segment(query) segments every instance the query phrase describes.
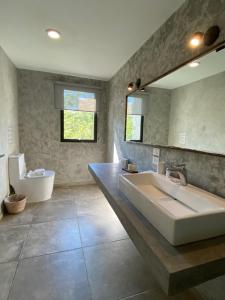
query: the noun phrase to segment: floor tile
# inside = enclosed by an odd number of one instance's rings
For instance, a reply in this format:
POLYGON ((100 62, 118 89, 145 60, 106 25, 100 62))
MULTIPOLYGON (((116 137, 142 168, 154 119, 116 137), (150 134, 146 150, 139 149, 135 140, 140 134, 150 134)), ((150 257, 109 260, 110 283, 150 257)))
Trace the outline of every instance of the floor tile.
POLYGON ((57 252, 62 251, 75 249, 81 247, 81 243, 80 238, 78 226, 76 221, 72 219, 67 220, 59 221, 53 221, 44 223, 34 224, 32 225, 27 239, 24 245, 22 252, 22 258, 35 256, 57 252))
POLYGON ((54 201, 71 200, 73 199, 73 193, 72 189, 68 188, 64 188, 58 187, 56 188, 54 188, 51 199, 49 200, 54 201))
POLYGON ((10 293, 9 300, 54 300, 90 300, 91 298, 83 255, 81 249, 77 249, 77 250, 30 258, 20 261, 13 285, 12 289, 10 293))
MULTIPOLYGON (((201 298, 203 297, 197 292, 194 289, 188 290, 177 295, 173 296, 167 296, 162 290, 158 289, 154 290, 152 290, 148 291, 125 298, 119 299, 122 300, 206 300, 205 298, 201 298)), ((218 297, 217 300, 219 300, 218 297)))
POLYGON ((24 242, 27 236, 30 227, 29 225, 13 226, 5 227, 0 225, 0 262, 6 262, 18 260, 24 242))
POLYGON ((17 262, 9 262, 11 263, 6 263, 0 264, 0 300, 7 300, 9 293, 9 292, 17 266, 17 262))
POLYGON ((209 300, 224 300, 225 298, 225 275, 222 276, 206 282, 196 287, 195 289, 204 296, 204 299, 209 300))
POLYGON ((78 223, 79 223, 82 246, 88 246, 95 245, 111 241, 114 241, 129 238, 125 230, 119 220, 115 214, 112 215, 104 214, 101 215, 84 215, 78 217, 78 223))
MULTIPOLYGON (((145 292, 131 296, 124 298, 119 299, 121 300, 154 300, 151 295, 151 293, 147 291, 148 292, 145 292)), ((161 300, 159 299, 157 298, 157 300, 161 300)))
POLYGON ((33 223, 45 222, 55 220, 59 220, 64 219, 73 218, 76 216, 75 205, 73 201, 65 200, 61 201, 47 201, 39 203, 36 209, 34 218, 33 219, 33 223))
POLYGON ((86 215, 101 215, 99 216, 107 214, 110 215, 110 214, 112 215, 108 217, 113 217, 116 215, 105 197, 98 197, 94 198, 88 197, 90 198, 80 198, 75 201, 77 213, 79 216, 86 215))
POLYGON ((148 284, 149 276, 144 267, 143 262, 140 256, 130 240, 125 240, 98 246, 84 248, 85 257, 92 294, 94 300, 114 300, 129 296, 148 289, 148 284))
POLYGON ((95 184, 89 184, 91 185, 76 186, 70 189, 72 190, 71 192, 74 200, 75 199, 86 199, 90 198, 94 199, 95 198, 104 197, 103 193, 101 191, 97 185, 95 184))
POLYGON ((3 225, 24 225, 32 223, 33 218, 35 213, 35 210, 38 204, 36 203, 27 203, 27 204, 24 211, 18 214, 12 215, 8 214, 4 216, 0 224, 0 226, 3 225))

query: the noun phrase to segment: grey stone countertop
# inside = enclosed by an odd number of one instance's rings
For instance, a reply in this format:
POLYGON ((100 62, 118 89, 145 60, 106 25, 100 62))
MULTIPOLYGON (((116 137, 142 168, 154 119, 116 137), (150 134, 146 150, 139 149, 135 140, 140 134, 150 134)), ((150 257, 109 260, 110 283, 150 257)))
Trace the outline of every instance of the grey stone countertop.
POLYGON ((197 285, 201 283, 219 276, 225 274, 225 236, 221 236, 216 238, 206 240, 175 247, 170 244, 145 218, 120 191, 118 185, 118 180, 119 174, 125 173, 121 168, 119 164, 107 163, 94 163, 89 165, 89 170, 92 175, 101 189, 126 230, 128 234, 143 257, 146 263, 151 271, 157 279, 162 288, 167 295, 173 295, 183 290, 197 285))

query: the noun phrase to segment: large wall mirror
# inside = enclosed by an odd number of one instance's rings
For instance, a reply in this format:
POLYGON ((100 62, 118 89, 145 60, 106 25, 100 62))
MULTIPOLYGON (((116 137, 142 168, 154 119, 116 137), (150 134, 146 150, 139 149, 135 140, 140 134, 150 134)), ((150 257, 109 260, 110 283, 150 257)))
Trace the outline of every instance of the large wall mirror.
POLYGON ((125 141, 130 141, 153 145, 182 148, 225 155, 225 49, 218 51, 214 51, 200 58, 195 61, 180 68, 166 76, 146 86, 139 91, 136 91, 127 96, 126 101, 125 141))

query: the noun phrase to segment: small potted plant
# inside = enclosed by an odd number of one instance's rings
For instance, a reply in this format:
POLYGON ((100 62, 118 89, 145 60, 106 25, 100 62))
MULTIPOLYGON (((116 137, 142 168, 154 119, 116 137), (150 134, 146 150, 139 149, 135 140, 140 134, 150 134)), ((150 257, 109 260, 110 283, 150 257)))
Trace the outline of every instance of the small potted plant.
POLYGON ((24 210, 26 203, 26 197, 23 195, 11 194, 4 199, 4 203, 6 208, 8 212, 8 213, 12 214, 16 214, 22 212, 24 210))

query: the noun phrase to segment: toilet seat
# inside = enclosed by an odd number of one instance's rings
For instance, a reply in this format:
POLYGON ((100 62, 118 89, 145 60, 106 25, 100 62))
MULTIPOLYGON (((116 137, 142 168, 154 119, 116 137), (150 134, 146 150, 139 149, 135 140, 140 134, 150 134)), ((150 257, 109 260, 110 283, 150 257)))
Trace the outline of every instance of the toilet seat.
POLYGON ((38 176, 28 177, 26 173, 25 177, 24 175, 24 179, 35 179, 48 177, 55 176, 55 172, 51 170, 45 170, 45 174, 43 175, 38 176))

